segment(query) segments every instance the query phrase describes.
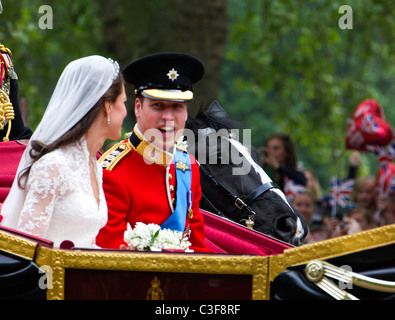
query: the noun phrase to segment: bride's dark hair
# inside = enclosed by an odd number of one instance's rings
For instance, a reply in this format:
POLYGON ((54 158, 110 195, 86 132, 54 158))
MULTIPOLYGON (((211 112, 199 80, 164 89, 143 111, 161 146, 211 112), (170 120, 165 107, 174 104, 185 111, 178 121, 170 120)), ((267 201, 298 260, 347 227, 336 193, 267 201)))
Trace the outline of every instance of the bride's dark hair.
POLYGON ((80 121, 73 127, 57 140, 47 145, 39 141, 35 140, 31 140, 31 148, 29 155, 32 160, 32 163, 21 171, 18 176, 18 186, 24 189, 26 181, 31 169, 32 165, 42 157, 47 154, 59 148, 67 145, 79 140, 88 130, 98 115, 104 104, 107 101, 115 102, 120 94, 121 94, 124 83, 123 77, 120 73, 109 89, 80 121))

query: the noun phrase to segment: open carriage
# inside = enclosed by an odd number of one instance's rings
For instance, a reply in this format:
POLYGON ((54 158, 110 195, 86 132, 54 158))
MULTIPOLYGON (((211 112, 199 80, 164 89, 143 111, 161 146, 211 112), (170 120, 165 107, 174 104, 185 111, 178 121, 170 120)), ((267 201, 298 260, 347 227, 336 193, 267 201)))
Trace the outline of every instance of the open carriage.
MULTIPOLYGON (((52 242, 27 235, 0 226, 0 299, 21 299, 76 300, 80 299, 187 300, 262 300, 295 299, 395 299, 395 225, 390 225, 350 235, 318 242, 313 244, 296 246, 207 211, 203 211, 206 228, 206 243, 217 253, 211 254, 176 252, 147 252, 75 248, 66 242, 60 249, 54 248, 52 242)), ((25 149, 22 143, 12 141, 2 145, 10 148, 7 153, 0 153, 8 157, 1 162, 13 164, 9 160, 13 150, 17 153, 25 149)), ((14 162, 7 179, 15 173, 16 167, 14 162)))
POLYGON ((209 213, 205 212, 209 241, 217 246, 217 254, 207 254, 171 252, 142 252, 122 250, 96 250, 80 248, 68 248, 54 249, 50 241, 29 236, 3 227, 0 231, 0 299, 10 299, 87 300, 91 299, 176 300, 212 300, 327 299, 395 299, 395 224, 351 235, 318 242, 313 244, 294 247, 209 213), (218 253, 227 251, 231 253, 218 253))

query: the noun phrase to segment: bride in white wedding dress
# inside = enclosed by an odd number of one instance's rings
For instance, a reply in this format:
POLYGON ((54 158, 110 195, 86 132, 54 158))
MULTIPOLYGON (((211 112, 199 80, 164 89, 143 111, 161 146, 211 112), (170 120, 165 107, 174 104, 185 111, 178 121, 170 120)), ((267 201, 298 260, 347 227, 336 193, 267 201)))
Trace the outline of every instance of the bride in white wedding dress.
POLYGON ((34 133, 23 155, 11 190, 1 209, 2 225, 17 230, 53 241, 55 247, 59 247, 64 240, 72 241, 75 247, 95 248, 95 237, 107 221, 107 207, 102 187, 102 170, 96 160, 96 156, 106 139, 117 140, 121 137, 121 128, 123 120, 127 114, 125 105, 126 97, 123 79, 119 71, 118 63, 100 56, 89 56, 71 62, 62 73, 42 119, 34 133))

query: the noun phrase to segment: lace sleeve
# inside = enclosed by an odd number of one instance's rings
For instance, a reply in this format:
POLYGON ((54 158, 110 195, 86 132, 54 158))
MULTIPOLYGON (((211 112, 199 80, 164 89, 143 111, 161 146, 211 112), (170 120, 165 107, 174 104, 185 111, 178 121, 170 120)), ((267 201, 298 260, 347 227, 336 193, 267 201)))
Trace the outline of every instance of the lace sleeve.
POLYGON ((62 194, 63 178, 60 170, 60 165, 56 160, 51 157, 44 157, 35 163, 31 169, 27 185, 26 186, 26 198, 18 222, 18 230, 41 237, 45 237, 49 226, 57 199, 62 194))

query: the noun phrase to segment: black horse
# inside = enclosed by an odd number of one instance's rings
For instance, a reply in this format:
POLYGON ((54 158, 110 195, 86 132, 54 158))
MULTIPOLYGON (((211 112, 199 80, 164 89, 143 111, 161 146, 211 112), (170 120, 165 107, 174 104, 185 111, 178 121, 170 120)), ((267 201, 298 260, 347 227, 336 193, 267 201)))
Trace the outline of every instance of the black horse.
POLYGON ((188 118, 184 134, 188 147, 188 151, 196 158, 200 165, 202 195, 201 208, 228 218, 239 223, 244 224, 256 230, 294 245, 301 245, 307 233, 307 228, 303 218, 289 203, 284 194, 262 169, 260 157, 254 149, 250 150, 231 135, 238 132, 235 128, 240 127, 237 122, 229 118, 226 112, 215 100, 207 110, 200 110, 194 119, 188 118))

